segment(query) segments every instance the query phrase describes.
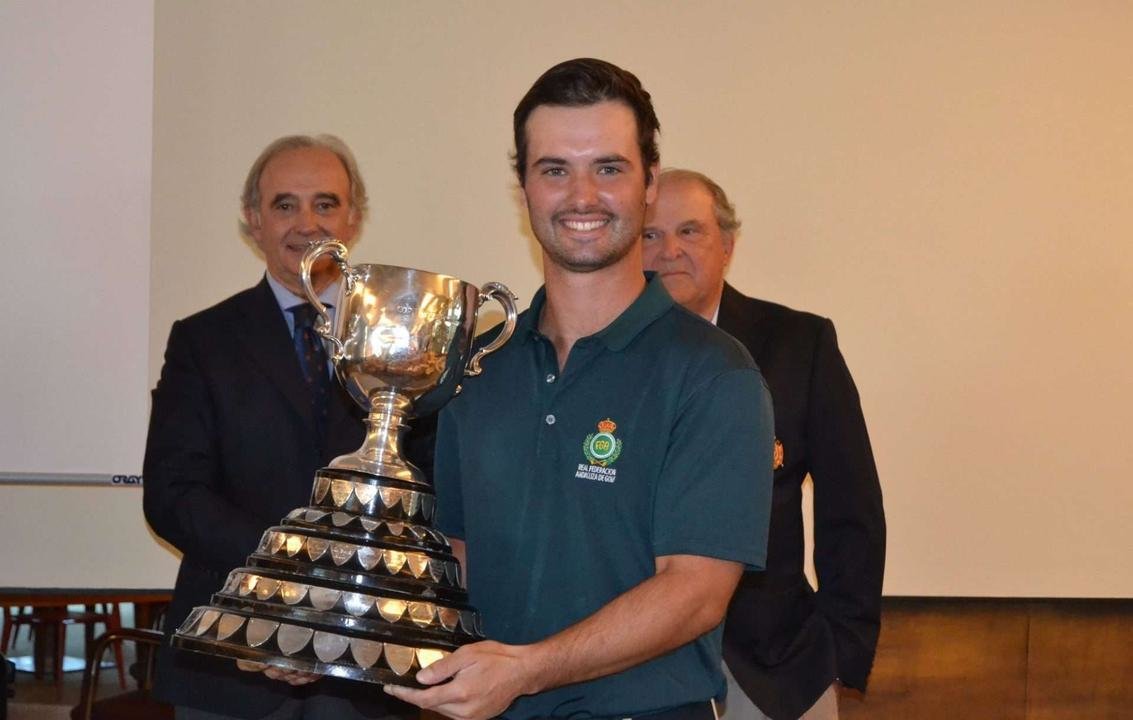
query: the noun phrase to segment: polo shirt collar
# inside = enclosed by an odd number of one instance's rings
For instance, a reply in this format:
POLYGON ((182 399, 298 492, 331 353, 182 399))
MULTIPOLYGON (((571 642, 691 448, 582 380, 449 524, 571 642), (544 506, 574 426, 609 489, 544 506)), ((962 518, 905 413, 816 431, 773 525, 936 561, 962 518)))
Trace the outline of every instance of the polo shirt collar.
MULTIPOLYGON (((627 347, 637 335, 671 308, 674 302, 664 287, 660 278, 653 272, 645 272, 647 284, 644 290, 625 311, 607 326, 590 337, 600 340, 612 351, 620 351, 627 347)), ((540 287, 531 301, 528 312, 521 316, 517 328, 517 332, 524 343, 543 337, 537 326, 546 298, 545 287, 540 287)))

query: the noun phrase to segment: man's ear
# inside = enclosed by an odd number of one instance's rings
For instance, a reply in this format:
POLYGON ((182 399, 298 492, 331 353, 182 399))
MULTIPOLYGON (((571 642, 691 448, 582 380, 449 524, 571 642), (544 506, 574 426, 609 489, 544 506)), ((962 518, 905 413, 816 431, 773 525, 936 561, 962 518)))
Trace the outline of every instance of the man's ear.
POLYGON ((723 266, 726 271, 730 265, 733 255, 736 238, 736 234, 733 232, 724 232, 721 239, 722 241, 724 253, 724 261, 723 266))
POLYGON ((655 163, 647 168, 646 173, 646 192, 645 201, 647 206, 652 205, 656 200, 658 192, 660 169, 659 163, 655 163))
POLYGON ((257 209, 245 207, 242 212, 249 234, 258 246, 260 244, 261 216, 257 209))

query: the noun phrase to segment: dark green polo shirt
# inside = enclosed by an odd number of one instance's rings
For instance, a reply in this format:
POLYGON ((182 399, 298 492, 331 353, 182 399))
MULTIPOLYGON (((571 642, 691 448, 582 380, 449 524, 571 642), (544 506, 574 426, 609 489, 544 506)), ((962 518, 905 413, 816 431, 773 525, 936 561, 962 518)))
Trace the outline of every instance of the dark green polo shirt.
MULTIPOLYGON (((483 362, 484 374, 466 381, 463 392, 441 412, 435 461, 439 529, 467 542, 469 590, 490 638, 515 645, 537 641, 579 621, 654 574, 657 555, 690 554, 736 561, 760 570, 765 559, 772 476, 773 420, 769 394, 747 351, 728 335, 674 303, 657 278, 651 278, 643 294, 607 328, 576 343, 561 374, 552 344, 536 327, 546 297, 541 289, 519 321, 513 339, 483 362)), ((719 627, 690 644, 617 674, 519 699, 504 717, 633 717, 724 694, 719 627)))

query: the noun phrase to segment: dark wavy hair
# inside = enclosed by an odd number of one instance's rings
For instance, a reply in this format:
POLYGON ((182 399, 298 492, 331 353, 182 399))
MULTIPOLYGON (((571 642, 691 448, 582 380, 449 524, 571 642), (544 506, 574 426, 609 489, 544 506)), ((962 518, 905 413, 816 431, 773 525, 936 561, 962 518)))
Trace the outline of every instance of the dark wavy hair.
POLYGON ((646 174, 646 184, 653 182, 650 167, 659 162, 657 136, 660 126, 649 95, 635 75, 606 61, 590 58, 578 58, 557 64, 540 76, 516 106, 513 116, 515 151, 512 164, 522 187, 525 181, 528 140, 526 134, 526 121, 535 108, 543 105, 583 107, 607 101, 620 101, 629 107, 635 115, 639 147, 646 174))

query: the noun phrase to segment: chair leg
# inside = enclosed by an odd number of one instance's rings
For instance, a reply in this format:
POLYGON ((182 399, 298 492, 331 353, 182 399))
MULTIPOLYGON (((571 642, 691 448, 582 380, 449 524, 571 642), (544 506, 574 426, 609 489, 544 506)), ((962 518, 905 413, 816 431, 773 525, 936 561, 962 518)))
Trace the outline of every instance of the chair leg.
MULTIPOLYGON (((17 611, 21 616, 23 624, 26 625, 26 638, 30 643, 33 633, 32 623, 29 621, 34 614, 35 608, 31 606, 28 607, 20 608, 17 611)), ((16 634, 18 639, 19 622, 17 623, 16 634)))
POLYGON ((46 670, 45 666, 47 655, 49 648, 49 637, 50 631, 45 621, 41 621, 33 626, 33 676, 36 680, 40 680, 44 678, 46 670))
MULTIPOLYGON (((83 622, 84 638, 84 659, 89 663, 93 647, 95 633, 94 622, 83 622)), ((87 612, 93 612, 91 605, 85 606, 87 612)))
POLYGON ((66 626, 61 616, 53 625, 54 631, 54 674, 55 685, 57 695, 62 692, 63 676, 63 663, 65 651, 66 630, 66 626))
MULTIPOLYGON (((113 644, 113 648, 116 662, 120 688, 124 690, 127 689, 124 659, 123 654, 123 644, 121 640, 116 640, 113 644)), ((105 607, 108 619, 106 625, 107 632, 117 631, 122 628, 120 608, 117 604, 107 603, 105 607)))
POLYGON ((12 638, 13 632, 16 628, 15 618, 10 615, 10 611, 14 609, 17 614, 22 611, 17 608, 11 608, 5 607, 3 613, 2 637, 0 637, 0 653, 7 655, 10 649, 10 643, 12 638))

